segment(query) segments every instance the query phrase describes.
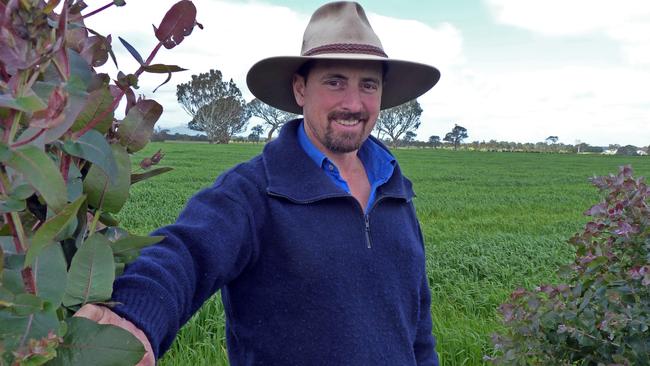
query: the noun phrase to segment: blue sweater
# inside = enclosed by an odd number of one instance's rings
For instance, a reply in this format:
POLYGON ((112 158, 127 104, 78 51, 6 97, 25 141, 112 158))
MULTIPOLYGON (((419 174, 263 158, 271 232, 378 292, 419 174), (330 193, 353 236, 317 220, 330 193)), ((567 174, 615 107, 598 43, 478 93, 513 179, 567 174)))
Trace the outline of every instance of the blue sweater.
POLYGON ((141 256, 115 281, 113 299, 121 304, 113 309, 146 332, 157 358, 168 349, 180 327, 195 313, 206 299, 221 288, 227 318, 226 327, 230 365, 438 365, 431 328, 430 301, 422 237, 411 200, 413 196, 411 185, 396 166, 390 179, 379 188, 375 202, 365 214, 356 200, 338 186, 311 160, 300 146, 296 137, 300 120, 286 123, 277 140, 267 144, 261 155, 222 174, 212 186, 200 192, 190 200, 176 222, 153 233, 167 236, 164 241, 142 251, 141 256))

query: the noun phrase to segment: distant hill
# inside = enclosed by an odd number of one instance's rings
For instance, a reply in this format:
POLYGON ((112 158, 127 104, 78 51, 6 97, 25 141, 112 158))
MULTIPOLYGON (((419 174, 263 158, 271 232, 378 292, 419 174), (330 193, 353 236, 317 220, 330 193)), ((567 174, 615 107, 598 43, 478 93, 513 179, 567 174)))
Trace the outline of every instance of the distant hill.
POLYGON ((178 126, 165 128, 169 130, 168 134, 172 135, 177 134, 188 135, 192 136, 201 135, 206 135, 205 132, 200 131, 196 131, 188 128, 187 126, 180 125, 178 126))

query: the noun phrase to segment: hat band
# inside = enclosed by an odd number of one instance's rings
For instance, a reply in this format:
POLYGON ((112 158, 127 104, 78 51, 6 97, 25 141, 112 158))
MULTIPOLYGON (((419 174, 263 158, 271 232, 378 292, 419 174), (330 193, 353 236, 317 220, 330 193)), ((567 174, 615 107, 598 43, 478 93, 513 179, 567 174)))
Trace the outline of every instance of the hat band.
POLYGON ((356 44, 339 43, 335 44, 330 44, 317 47, 311 49, 305 52, 302 56, 312 56, 322 54, 340 53, 359 54, 364 54, 378 56, 387 58, 388 57, 381 48, 375 46, 364 44, 356 44))

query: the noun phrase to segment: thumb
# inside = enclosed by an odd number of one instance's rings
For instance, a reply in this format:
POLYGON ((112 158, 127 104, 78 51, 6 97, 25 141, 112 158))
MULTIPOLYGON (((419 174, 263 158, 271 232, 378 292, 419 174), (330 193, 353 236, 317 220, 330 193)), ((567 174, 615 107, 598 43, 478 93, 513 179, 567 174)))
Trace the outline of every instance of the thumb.
POLYGON ((73 315, 79 317, 84 317, 99 323, 105 317, 105 313, 104 309, 106 308, 92 304, 86 304, 73 315))

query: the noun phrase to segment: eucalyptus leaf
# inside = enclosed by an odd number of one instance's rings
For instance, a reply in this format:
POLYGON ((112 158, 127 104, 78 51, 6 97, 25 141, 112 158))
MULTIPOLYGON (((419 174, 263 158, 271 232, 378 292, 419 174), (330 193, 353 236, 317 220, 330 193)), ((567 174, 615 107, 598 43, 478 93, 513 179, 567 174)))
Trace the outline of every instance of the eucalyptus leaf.
POLYGON ((49 207, 56 212, 61 211, 65 205, 67 194, 64 181, 58 169, 45 152, 34 146, 29 145, 25 145, 15 149, 6 164, 15 170, 21 173, 26 180, 39 192, 49 207))
POLYGON ((35 192, 33 188, 28 184, 20 184, 12 189, 10 196, 18 200, 22 200, 26 199, 31 196, 35 192))
POLYGON ((48 364, 53 366, 76 365, 110 366, 119 365, 134 365, 141 360, 144 354, 144 348, 141 342, 126 330, 115 326, 100 324, 82 317, 67 318, 68 331, 64 338, 63 344, 58 348, 58 356, 48 364))
POLYGON ((127 41, 120 37, 118 37, 120 41, 128 51, 136 60, 141 65, 145 64, 145 63, 142 57, 136 49, 130 44, 127 41))
POLYGON ((24 112, 30 113, 38 111, 47 108, 47 104, 40 98, 32 92, 27 95, 15 98, 8 95, 0 95, 0 107, 10 108, 24 112))
POLYGON ((42 299, 35 295, 27 293, 17 294, 11 307, 15 315, 24 316, 38 312, 42 311, 44 308, 44 303, 42 299))
POLYGON ((112 252, 109 241, 102 234, 94 234, 87 239, 77 251, 72 260, 68 274, 68 281, 63 301, 64 306, 82 305, 91 302, 102 302, 110 299, 112 292, 112 286, 115 275, 115 265, 112 252))
POLYGON ((133 260, 138 256, 141 249, 156 243, 164 239, 164 236, 138 236, 129 234, 129 235, 118 240, 111 244, 115 257, 122 257, 127 263, 133 260))
POLYGON ((154 125, 161 115, 163 110, 162 106, 154 100, 140 100, 135 106, 131 108, 126 116, 121 122, 118 131, 121 144, 127 147, 128 151, 132 153, 141 150, 149 141, 154 129, 154 125))
POLYGON ((83 193, 83 186, 82 175, 79 169, 75 164, 70 164, 68 171, 67 187, 68 200, 72 202, 79 198, 83 193))
POLYGON ((131 177, 131 184, 133 184, 150 178, 164 173, 173 170, 173 168, 169 167, 160 167, 162 168, 158 168, 147 171, 144 173, 140 173, 132 174, 131 177))
POLYGON ((26 206, 26 202, 23 200, 19 200, 14 198, 10 196, 5 200, 4 201, 0 200, 0 213, 5 213, 22 211, 25 210, 26 206))
POLYGON ((0 338, 5 349, 14 349, 27 343, 29 339, 38 339, 45 338, 51 332, 56 334, 60 334, 61 325, 54 311, 42 311, 27 315, 20 316, 6 311, 0 311, 0 338))
POLYGON ((88 172, 84 181, 84 191, 87 195, 89 205, 107 212, 118 213, 128 198, 130 184, 131 162, 125 147, 114 143, 111 147, 117 167, 117 174, 113 184, 102 170, 94 165, 92 165, 88 172))
POLYGON ((35 261, 32 267, 32 271, 35 277, 36 289, 36 294, 41 298, 57 307, 59 307, 65 292, 67 280, 67 265, 60 243, 55 243, 45 247, 35 261))
POLYGON ((106 175, 111 178, 111 183, 115 183, 117 172, 117 165, 110 146, 103 135, 99 132, 95 130, 89 130, 76 141, 67 140, 62 149, 69 154, 89 161, 103 170, 106 175))
POLYGON ((81 205, 85 200, 85 196, 81 196, 75 201, 69 204, 56 215, 52 217, 43 223, 30 239, 31 244, 27 252, 25 263, 25 267, 32 265, 34 260, 40 253, 44 247, 52 242, 60 232, 73 222, 81 205))
POLYGON ((110 108, 113 102, 113 97, 107 86, 93 91, 89 94, 85 102, 82 110, 77 117, 72 127, 71 126, 72 131, 79 131, 96 118, 101 121, 93 128, 103 134, 107 132, 111 126, 114 116, 114 110, 110 108))

